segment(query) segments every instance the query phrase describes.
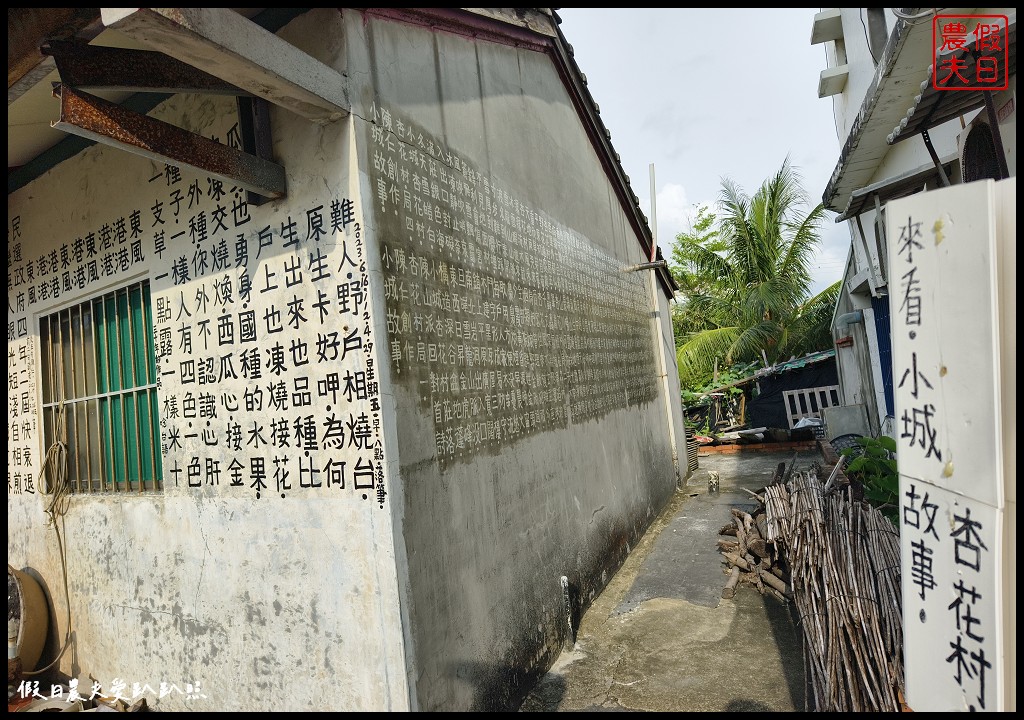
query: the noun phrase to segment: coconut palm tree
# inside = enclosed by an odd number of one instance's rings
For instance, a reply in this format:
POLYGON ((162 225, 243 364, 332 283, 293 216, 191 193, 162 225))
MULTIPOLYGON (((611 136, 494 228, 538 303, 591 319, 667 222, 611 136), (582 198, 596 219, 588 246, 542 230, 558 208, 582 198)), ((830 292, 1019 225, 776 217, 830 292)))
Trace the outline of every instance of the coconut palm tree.
POLYGON ((808 204, 798 174, 787 157, 780 169, 750 197, 732 180, 723 178, 719 202, 717 249, 708 243, 695 243, 685 251, 692 271, 714 281, 703 283, 711 291, 686 295, 677 311, 678 327, 684 329, 677 354, 682 387, 706 384, 716 363, 723 367, 764 357, 771 363, 831 347, 830 318, 838 296, 840 281, 812 297, 811 258, 820 241, 820 227, 826 212, 821 203, 803 214, 808 204))

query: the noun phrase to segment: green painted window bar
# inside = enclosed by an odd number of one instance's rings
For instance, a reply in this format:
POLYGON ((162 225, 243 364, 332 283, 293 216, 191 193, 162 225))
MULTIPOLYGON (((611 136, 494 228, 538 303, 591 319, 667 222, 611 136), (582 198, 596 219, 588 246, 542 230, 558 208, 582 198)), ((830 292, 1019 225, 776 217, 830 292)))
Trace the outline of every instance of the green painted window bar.
POLYGON ((74 493, 137 493, 160 490, 162 474, 156 374, 149 281, 141 281, 39 319, 44 438, 47 449, 57 440, 66 444, 67 483, 74 493))

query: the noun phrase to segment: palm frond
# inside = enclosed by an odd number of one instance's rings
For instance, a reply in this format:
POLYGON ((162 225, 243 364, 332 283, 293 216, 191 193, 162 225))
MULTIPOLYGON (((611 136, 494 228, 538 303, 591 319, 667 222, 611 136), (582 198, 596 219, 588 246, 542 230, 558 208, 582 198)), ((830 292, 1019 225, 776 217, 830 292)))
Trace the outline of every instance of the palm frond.
POLYGON ((823 205, 819 204, 803 217, 787 223, 787 229, 789 233, 789 240, 785 256, 780 264, 779 273, 810 278, 810 262, 816 250, 820 244, 820 228, 827 212, 823 205))
POLYGON ((744 314, 757 322, 768 319, 782 322, 788 317, 793 315, 794 310, 806 297, 806 284, 791 277, 776 276, 756 285, 749 287, 743 295, 744 314))
POLYGON ((755 360, 760 357, 763 350, 771 361, 777 356, 777 348, 781 331, 778 323, 767 321, 762 322, 745 327, 736 339, 728 357, 730 362, 750 360, 755 360))
POLYGON ((740 332, 739 327, 720 327, 699 332, 687 337, 677 351, 677 361, 680 380, 684 388, 691 385, 694 381, 706 377, 713 369, 717 359, 723 368, 727 363, 726 358, 740 332))
POLYGON ((802 305, 805 313, 808 311, 825 310, 831 314, 838 299, 842 284, 842 280, 838 280, 826 288, 816 295, 806 300, 802 305))
POLYGON ((792 338, 789 344, 795 353, 802 354, 827 349, 833 345, 833 339, 831 327, 831 320, 843 281, 838 281, 801 304, 791 325, 792 338))
POLYGON ((717 239, 725 250, 716 252, 701 241, 687 247, 679 257, 686 260, 695 280, 688 292, 685 307, 674 319, 674 330, 679 342, 678 360, 681 379, 686 387, 688 380, 706 379, 717 357, 722 366, 738 361, 759 360, 763 351, 773 362, 781 357, 822 349, 831 344, 830 316, 838 295, 838 284, 809 299, 814 254, 820 243, 820 229, 827 212, 820 203, 809 209, 798 171, 787 156, 781 167, 750 196, 733 181, 723 177, 720 190, 717 239))
POLYGON ((733 275, 733 270, 727 259, 721 255, 705 247, 699 246, 692 246, 690 249, 690 256, 689 261, 697 272, 723 278, 733 275))
POLYGON ((730 298, 716 295, 700 294, 687 298, 685 312, 692 312, 710 319, 716 319, 712 324, 716 327, 733 324, 729 322, 735 315, 735 303, 730 298))
POLYGON ((719 204, 723 211, 720 222, 722 240, 726 243, 729 255, 732 260, 739 278, 745 283, 748 278, 756 276, 757 264, 756 250, 758 243, 754 230, 749 222, 750 206, 750 199, 732 179, 724 178, 722 182, 719 204))

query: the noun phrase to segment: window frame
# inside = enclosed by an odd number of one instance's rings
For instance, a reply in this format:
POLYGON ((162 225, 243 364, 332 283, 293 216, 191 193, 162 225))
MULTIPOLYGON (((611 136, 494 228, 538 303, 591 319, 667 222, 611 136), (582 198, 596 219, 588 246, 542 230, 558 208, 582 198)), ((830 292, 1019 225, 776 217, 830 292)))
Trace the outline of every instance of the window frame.
POLYGON ((40 414, 44 457, 63 441, 67 487, 72 495, 137 495, 163 492, 158 389, 152 307, 152 288, 148 277, 139 277, 38 315, 40 371, 40 414), (60 428, 60 411, 63 406, 63 424, 60 428), (62 428, 62 438, 55 437, 62 428))

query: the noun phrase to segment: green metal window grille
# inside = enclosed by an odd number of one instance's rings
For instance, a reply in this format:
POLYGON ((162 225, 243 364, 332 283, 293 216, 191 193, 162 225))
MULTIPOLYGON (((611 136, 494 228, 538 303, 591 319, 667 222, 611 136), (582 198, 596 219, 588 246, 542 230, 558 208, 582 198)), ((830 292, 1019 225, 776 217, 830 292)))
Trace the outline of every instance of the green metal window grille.
POLYGON ((149 281, 139 282, 40 318, 40 347, 45 451, 56 442, 65 443, 67 482, 73 493, 137 493, 162 490, 162 475, 155 359, 149 281))

